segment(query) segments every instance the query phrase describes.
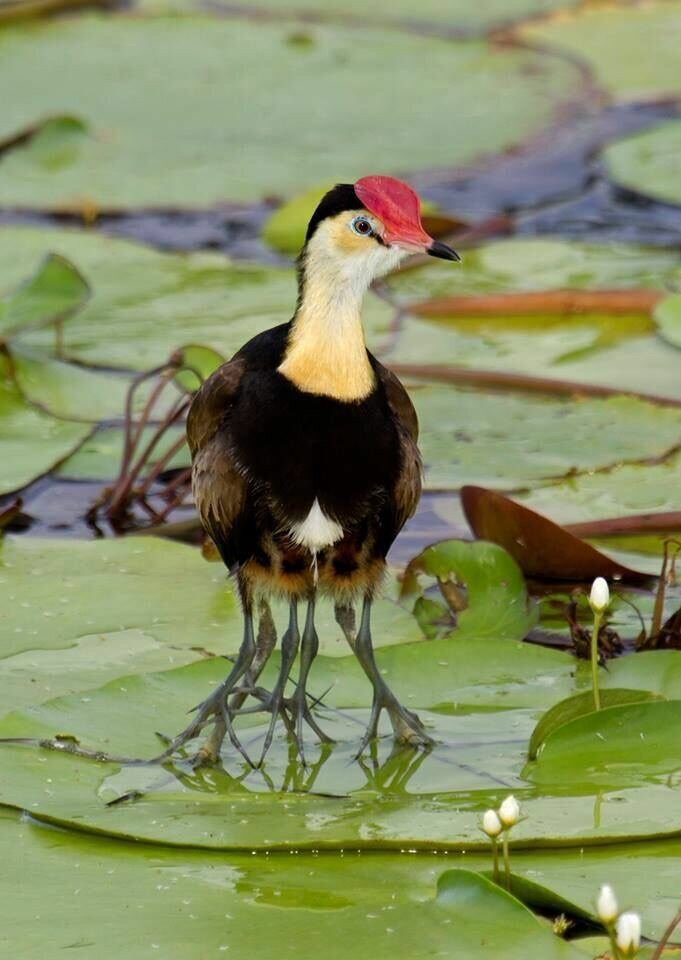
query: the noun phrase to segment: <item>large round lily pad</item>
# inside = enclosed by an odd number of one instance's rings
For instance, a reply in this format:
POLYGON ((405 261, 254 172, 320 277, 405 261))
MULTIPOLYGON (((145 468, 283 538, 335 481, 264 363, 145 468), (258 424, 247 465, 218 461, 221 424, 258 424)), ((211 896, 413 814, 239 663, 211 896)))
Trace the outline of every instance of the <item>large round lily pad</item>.
POLYGON ((481 42, 454 43, 405 33, 322 26, 306 27, 311 43, 290 42, 300 30, 300 24, 203 17, 107 18, 94 16, 7 28, 0 38, 0 88, 22 91, 6 103, 0 125, 0 139, 52 116, 74 115, 83 125, 78 137, 45 141, 40 134, 3 156, 0 204, 58 208, 198 207, 226 200, 254 201, 273 193, 290 194, 327 179, 352 181, 372 170, 391 172, 464 163, 523 142, 552 120, 559 109, 580 96, 581 76, 573 64, 524 50, 498 49, 481 42), (481 111, 479 105, 495 97, 503 84, 504 112, 481 111), (31 65, 38 61, 50 84, 34 84, 31 65), (149 116, 155 119, 150 137, 149 116))
MULTIPOLYGON (((167 669, 207 656, 236 652, 241 641, 242 629, 238 603, 222 565, 206 563, 195 548, 149 537, 94 542, 8 538, 0 543, 0 583, 5 601, 0 622, 0 700, 5 707, 39 702, 53 696, 78 691, 130 672, 167 669)), ((389 582, 375 606, 374 626, 377 646, 418 641, 423 636, 414 617, 392 599, 389 582)), ((322 651, 333 656, 349 653, 329 604, 320 604, 318 623, 322 651)), ((286 622, 285 610, 275 611, 280 627, 286 622)), ((225 669, 225 661, 217 660, 217 673, 225 669)), ((367 694, 362 686, 361 705, 367 694)))
POLYGON ((585 5, 577 13, 524 26, 519 33, 524 39, 540 43, 579 58, 591 68, 598 83, 618 99, 651 99, 677 94, 679 85, 678 50, 681 39, 681 4, 676 0, 652 0, 641 5, 601 4, 585 5))
POLYGON ((618 461, 637 460, 665 453, 677 444, 681 423, 681 409, 660 407, 635 398, 617 397, 605 399, 557 400, 470 390, 439 385, 413 385, 411 392, 421 423, 420 444, 426 468, 426 485, 432 489, 457 489, 465 483, 504 489, 533 485, 546 478, 559 477, 575 469, 592 470, 618 461))
MULTIPOLYGON (((681 120, 664 124, 650 131, 622 139, 608 146, 603 155, 608 172, 615 183, 655 200, 681 205, 681 120)), ((681 20, 681 6, 677 17, 681 20)))

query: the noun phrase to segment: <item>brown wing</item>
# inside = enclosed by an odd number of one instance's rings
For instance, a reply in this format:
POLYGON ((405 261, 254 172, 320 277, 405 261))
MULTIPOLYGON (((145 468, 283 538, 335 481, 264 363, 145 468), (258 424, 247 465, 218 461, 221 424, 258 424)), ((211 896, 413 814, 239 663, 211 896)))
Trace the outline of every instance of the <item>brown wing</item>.
POLYGON ((401 449, 401 468, 395 486, 396 534, 415 512, 421 495, 422 483, 422 463, 417 444, 419 428, 417 414, 407 392, 397 376, 377 361, 374 361, 374 369, 385 389, 389 404, 398 427, 401 449))
POLYGON ((247 483, 234 457, 229 438, 229 418, 245 366, 244 360, 233 360, 224 364, 208 378, 194 397, 187 420, 187 437, 192 457, 192 486, 194 499, 204 527, 216 544, 226 564, 231 567, 240 560, 240 529, 245 523, 247 483))

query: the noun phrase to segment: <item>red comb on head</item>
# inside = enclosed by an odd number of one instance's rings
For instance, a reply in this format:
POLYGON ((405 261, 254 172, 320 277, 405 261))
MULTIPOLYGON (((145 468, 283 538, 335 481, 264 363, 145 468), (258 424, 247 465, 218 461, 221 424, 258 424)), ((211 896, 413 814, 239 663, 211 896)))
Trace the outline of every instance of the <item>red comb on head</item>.
POLYGON ((432 239, 423 229, 420 216, 420 197, 407 183, 388 176, 377 175, 364 177, 357 181, 354 186, 356 195, 368 211, 380 219, 386 228, 385 239, 388 243, 399 240, 421 246, 431 243, 432 239))

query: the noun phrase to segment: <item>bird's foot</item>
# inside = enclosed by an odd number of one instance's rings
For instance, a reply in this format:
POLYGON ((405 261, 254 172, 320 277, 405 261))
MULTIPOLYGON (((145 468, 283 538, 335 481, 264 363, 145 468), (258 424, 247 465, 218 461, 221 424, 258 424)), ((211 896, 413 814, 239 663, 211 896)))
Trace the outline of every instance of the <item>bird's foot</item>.
POLYGON ((434 746, 434 741, 427 733, 418 715, 402 706, 391 691, 386 687, 375 692, 368 726, 356 755, 356 759, 363 754, 370 743, 375 740, 378 734, 378 726, 381 713, 384 708, 388 713, 392 726, 394 740, 398 743, 428 749, 434 746))
POLYGON ((196 707, 196 715, 188 726, 172 739, 159 734, 168 747, 154 760, 161 762, 172 758, 188 743, 198 737, 207 725, 212 724, 212 729, 208 737, 189 761, 194 768, 218 763, 224 738, 227 734, 232 744, 250 766, 254 765, 239 740, 233 727, 232 720, 233 715, 227 704, 227 699, 236 689, 236 684, 224 682, 205 700, 196 707))
POLYGON ((299 758, 304 766, 308 766, 304 749, 303 727, 305 723, 313 730, 322 745, 329 745, 336 742, 322 730, 317 723, 311 711, 305 690, 299 685, 294 695, 291 699, 289 709, 291 709, 295 725, 293 735, 299 758))

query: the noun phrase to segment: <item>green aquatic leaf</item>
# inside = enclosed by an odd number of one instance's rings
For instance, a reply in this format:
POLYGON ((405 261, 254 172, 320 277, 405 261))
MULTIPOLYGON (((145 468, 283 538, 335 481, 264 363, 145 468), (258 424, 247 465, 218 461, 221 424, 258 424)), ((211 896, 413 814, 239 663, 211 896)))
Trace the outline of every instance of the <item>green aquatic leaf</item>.
POLYGON ((334 181, 329 181, 321 186, 315 187, 298 194, 287 201, 272 214, 263 228, 263 240, 278 251, 292 255, 297 255, 303 246, 307 224, 315 208, 326 192, 334 186, 334 181))
POLYGON ((71 262, 58 254, 50 253, 44 259, 34 274, 11 293, 0 299, 0 333, 4 339, 26 328, 52 324, 65 319, 83 306, 92 294, 85 279, 71 262))
MULTIPOLYGON (((589 691, 577 694, 557 703, 543 715, 532 734, 528 748, 528 759, 534 760, 548 736, 565 724, 575 719, 595 712, 593 692, 589 691)), ((649 691, 611 687, 603 690, 601 694, 601 708, 659 699, 659 695, 649 691)))
POLYGON ((212 348, 198 344, 191 344, 181 348, 178 352, 178 359, 181 367, 174 380, 186 393, 195 393, 203 382, 225 361, 225 357, 212 348))
POLYGON ((678 745, 681 734, 681 700, 628 703, 606 707, 598 711, 579 716, 554 729, 546 738, 530 775, 535 782, 544 786, 578 780, 602 783, 604 787, 617 781, 623 785, 642 778, 653 782, 668 773, 673 773, 681 767, 678 745))
POLYGON ((91 427, 85 424, 61 421, 29 405, 19 391, 10 374, 7 357, 0 357, 0 444, 3 448, 0 463, 0 494, 10 493, 23 487, 38 477, 48 472, 69 456, 89 435, 91 427))
POLYGON ((652 0, 641 6, 584 5, 572 16, 531 23, 519 30, 519 35, 525 40, 542 44, 565 54, 577 56, 590 67, 598 84, 618 100, 658 99, 678 92, 678 55, 680 3, 676 0, 652 0))
POLYGON ((681 150, 681 120, 663 124, 651 130, 615 141, 606 148, 603 155, 607 169, 611 177, 617 184, 655 200, 675 204, 681 204, 681 161, 679 157, 681 150))
POLYGON ((465 637, 475 638, 482 642, 487 637, 522 640, 536 622, 536 611, 531 610, 522 572, 511 556, 495 544, 482 541, 470 542, 455 540, 445 540, 428 547, 413 559, 406 568, 403 583, 403 593, 407 595, 420 592, 418 579, 421 573, 436 578, 445 597, 449 583, 465 590, 465 608, 457 616, 456 638, 460 640, 465 637))
POLYGON ((380 32, 327 25, 304 26, 314 42, 304 45, 288 42, 301 24, 209 16, 108 17, 93 15, 4 28, 0 44, 0 88, 23 91, 5 104, 0 129, 2 139, 46 116, 73 110, 89 129, 66 167, 46 170, 29 143, 15 147, 3 156, 0 204, 58 209, 157 207, 201 207, 228 201, 254 202, 271 195, 289 195, 336 177, 351 182, 374 169, 386 172, 463 164, 520 144, 549 124, 567 104, 583 97, 581 71, 566 60, 479 41, 460 43, 386 29, 380 32), (504 113, 480 110, 479 104, 495 96, 503 83, 504 113), (31 64, 37 60, 52 83, 34 84, 31 64), (191 70, 177 71, 177 63, 192 63, 191 70), (149 137, 149 118, 154 117, 154 137, 149 137), (255 64, 267 64, 267 71, 252 71, 255 64))

